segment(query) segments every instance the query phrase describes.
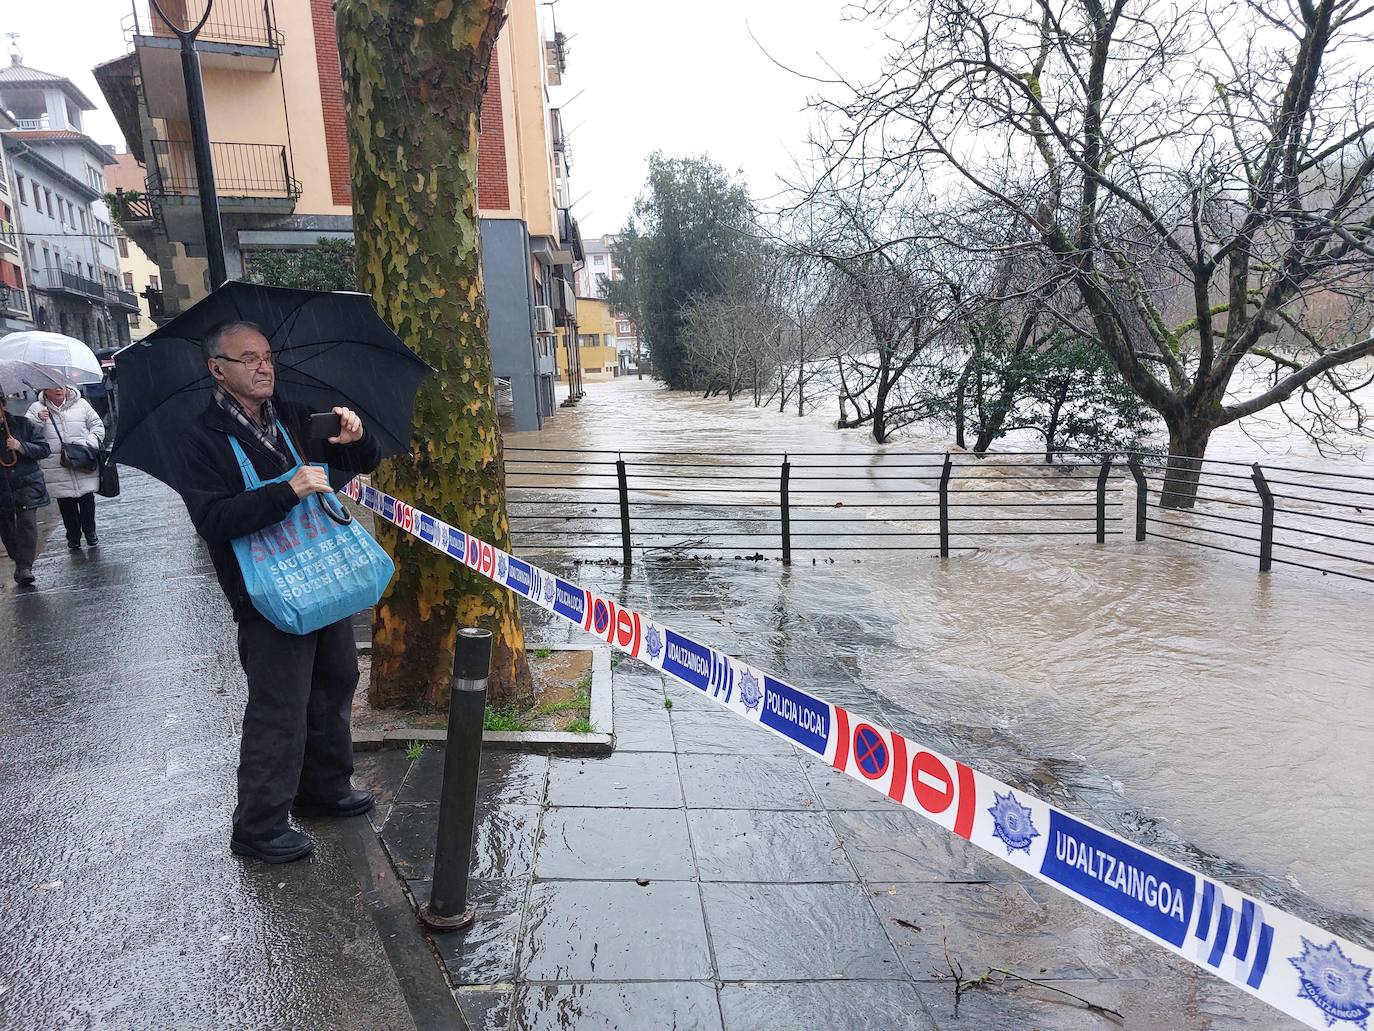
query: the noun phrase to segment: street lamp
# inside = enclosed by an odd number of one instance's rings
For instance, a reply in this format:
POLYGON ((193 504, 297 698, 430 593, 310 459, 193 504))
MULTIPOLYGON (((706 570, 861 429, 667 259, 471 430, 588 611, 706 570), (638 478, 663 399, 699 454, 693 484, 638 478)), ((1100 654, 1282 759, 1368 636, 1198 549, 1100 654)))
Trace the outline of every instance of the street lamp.
POLYGON ((183 79, 185 86, 188 113, 209 268, 210 286, 212 291, 227 280, 224 253, 224 244, 213 171, 212 159, 199 59, 195 47, 196 38, 206 22, 213 7, 213 0, 206 0, 205 12, 192 29, 184 30, 174 24, 161 7, 158 0, 151 0, 151 4, 166 25, 179 38, 183 79))

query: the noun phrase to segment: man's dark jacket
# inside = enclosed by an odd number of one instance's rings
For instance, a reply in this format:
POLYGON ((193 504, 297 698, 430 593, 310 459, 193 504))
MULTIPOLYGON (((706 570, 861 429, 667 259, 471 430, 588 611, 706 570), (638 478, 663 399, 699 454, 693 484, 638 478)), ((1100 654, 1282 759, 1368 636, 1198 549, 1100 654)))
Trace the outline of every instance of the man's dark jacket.
MULTIPOLYGON (((21 448, 14 465, 7 467, 0 465, 0 512, 11 513, 18 509, 34 509, 45 506, 49 503, 44 474, 37 461, 50 456, 50 447, 42 429, 25 417, 6 414, 5 420, 13 437, 20 442, 21 448)), ((7 462, 16 456, 5 447, 3 428, 0 424, 0 460, 7 462)))
MULTIPOLYGON (((207 544, 221 586, 232 607, 235 621, 260 617, 247 594, 231 541, 281 521, 300 501, 288 481, 269 484, 250 491, 245 488, 242 473, 227 436, 235 436, 262 481, 273 479, 287 471, 281 459, 273 455, 213 401, 188 430, 181 447, 187 465, 183 473, 182 496, 197 531, 207 544)), ((364 437, 350 445, 334 445, 321 441, 310 444, 308 430, 310 409, 274 400, 278 418, 290 434, 296 449, 307 461, 327 463, 332 469, 350 472, 371 472, 380 461, 380 446, 364 425, 364 437)))

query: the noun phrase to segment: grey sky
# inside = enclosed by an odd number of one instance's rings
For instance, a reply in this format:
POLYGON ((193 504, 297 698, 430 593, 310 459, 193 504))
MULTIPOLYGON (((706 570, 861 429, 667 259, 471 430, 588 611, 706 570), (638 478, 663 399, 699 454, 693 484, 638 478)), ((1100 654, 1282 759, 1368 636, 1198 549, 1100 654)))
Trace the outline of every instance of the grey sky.
MULTIPOLYGON (((825 74, 817 50, 847 70, 862 71, 864 62, 877 63, 861 46, 867 30, 841 22, 841 0, 701 0, 685 5, 653 0, 559 0, 553 10, 560 29, 571 37, 565 85, 552 90, 552 102, 566 104, 564 125, 572 130, 572 198, 579 199, 574 210, 587 236, 614 231, 622 226, 643 181, 646 157, 657 148, 674 155, 706 153, 728 169, 742 171, 754 195, 769 195, 797 156, 804 155, 807 132, 806 97, 817 87, 774 66, 750 37, 749 29, 774 55, 790 65, 825 74)), ((127 52, 121 23, 132 10, 127 0, 58 0, 54 5, 12 2, 3 3, 0 32, 19 32, 26 65, 70 77, 100 108, 86 116, 87 131, 100 143, 124 144, 92 75, 91 67, 127 52)), ((275 0, 279 5, 306 0, 275 0)))

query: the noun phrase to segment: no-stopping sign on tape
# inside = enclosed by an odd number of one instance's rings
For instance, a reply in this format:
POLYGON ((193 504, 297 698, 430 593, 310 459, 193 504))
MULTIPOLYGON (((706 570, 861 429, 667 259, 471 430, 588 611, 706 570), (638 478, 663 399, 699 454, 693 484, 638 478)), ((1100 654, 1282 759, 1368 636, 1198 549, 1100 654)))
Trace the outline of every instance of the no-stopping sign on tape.
POLYGON ((343 490, 349 497, 449 556, 639 660, 696 689, 731 712, 783 738, 850 777, 1199 966, 1315 1029, 1349 1025, 1366 1030, 1374 1008, 1374 952, 1102 829, 847 710, 467 534, 356 479, 343 490))

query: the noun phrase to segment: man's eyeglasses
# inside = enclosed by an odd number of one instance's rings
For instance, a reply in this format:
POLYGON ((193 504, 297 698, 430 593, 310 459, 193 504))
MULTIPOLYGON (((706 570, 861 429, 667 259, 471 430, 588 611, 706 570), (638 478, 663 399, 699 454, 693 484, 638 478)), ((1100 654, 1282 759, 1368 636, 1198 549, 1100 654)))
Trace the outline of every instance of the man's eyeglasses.
POLYGON ((244 365, 248 371, 255 371, 265 364, 269 366, 275 366, 275 357, 270 353, 264 355, 258 354, 250 354, 238 359, 222 355, 214 357, 216 361, 228 361, 244 365))

